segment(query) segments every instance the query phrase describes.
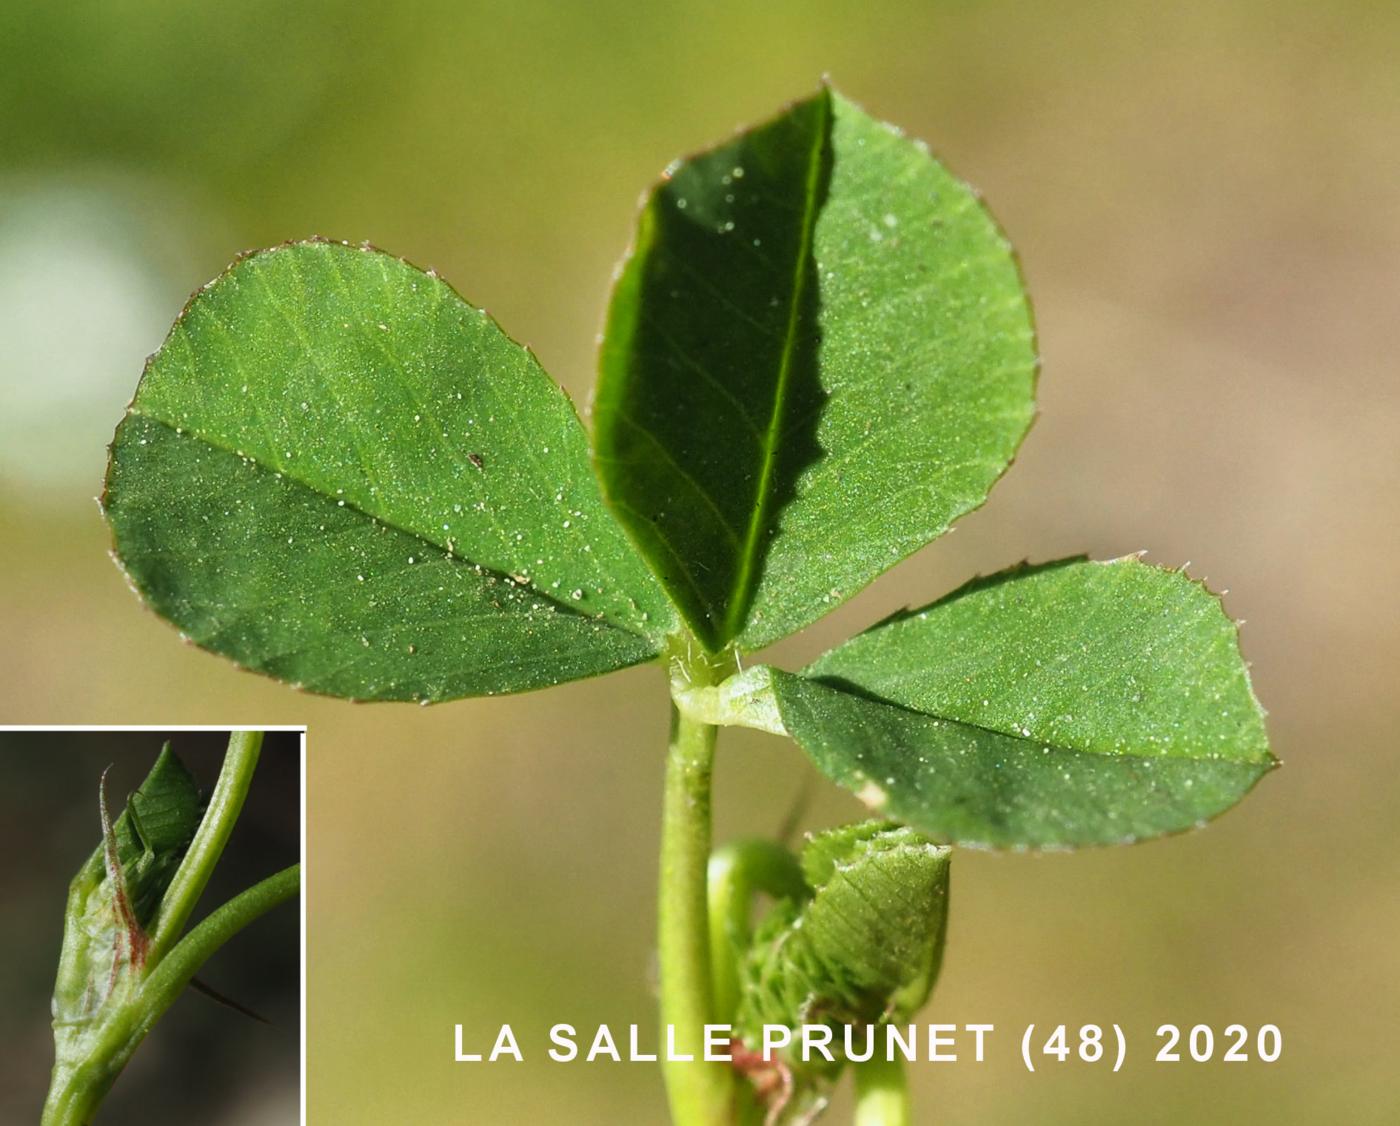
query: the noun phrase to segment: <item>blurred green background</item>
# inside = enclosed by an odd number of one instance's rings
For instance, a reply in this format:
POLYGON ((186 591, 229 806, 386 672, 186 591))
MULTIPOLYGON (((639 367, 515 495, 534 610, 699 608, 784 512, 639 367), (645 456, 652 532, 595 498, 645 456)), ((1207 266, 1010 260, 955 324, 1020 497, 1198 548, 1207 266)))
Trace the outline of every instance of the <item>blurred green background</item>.
MULTIPOLYGON (((1209 831, 1125 850, 1052 857, 959 855, 948 957, 929 1019, 998 1025, 990 1062, 917 1069, 922 1120, 944 1124, 1400 1121, 1400 920, 1396 852, 1400 575, 1396 566, 1400 347, 1400 8, 1392 0, 1058 3, 791 0, 743 4, 195 2, 16 2, 0 8, 0 612, 0 716, 9 721, 309 722, 309 1104, 312 1123, 660 1123, 660 1079, 650 1065, 452 1064, 452 1024, 479 1042, 508 1019, 533 1044, 551 1021, 652 1025, 651 925, 665 696, 655 668, 527 697, 435 707, 357 707, 299 695, 184 646, 124 589, 95 506, 105 440, 184 297, 239 250, 312 234, 374 242, 441 272, 539 353, 549 371, 585 402, 610 270, 629 239, 637 196, 667 162, 810 90, 823 72, 875 114, 904 125, 983 191, 1021 252, 1042 332, 1041 419, 986 510, 773 656, 794 663, 903 604, 930 600, 977 571, 1084 550, 1103 558, 1141 549, 1227 589, 1285 767, 1209 831), (1286 1040, 1279 1064, 1152 1064, 1153 1030, 1162 1023, 1278 1023, 1286 1040), (1122 1074, 1075 1063, 1027 1075, 1012 1047, 1026 1023, 1120 1022, 1133 1042, 1122 1074)), ((723 739, 717 792, 719 836, 772 831, 799 790, 806 767, 783 741, 754 734, 723 739)), ((821 784, 806 824, 852 818, 858 807, 821 784)))
MULTIPOLYGON (((60 951, 69 883, 102 840, 97 788, 105 768, 107 802, 114 818, 141 783, 167 739, 207 797, 217 779, 228 741, 227 732, 0 731, 0 890, 0 1123, 36 1123, 54 1059, 49 1007, 60 951)), ((294 902, 270 912, 222 947, 200 971, 199 980, 271 1022, 263 1025, 189 990, 179 998, 136 1052, 101 1107, 100 1125, 205 1122, 231 1126, 275 1126, 298 1121, 300 914, 294 902)), ((297 860, 300 843, 300 734, 270 731, 240 819, 198 905, 192 924, 251 885, 297 860)))

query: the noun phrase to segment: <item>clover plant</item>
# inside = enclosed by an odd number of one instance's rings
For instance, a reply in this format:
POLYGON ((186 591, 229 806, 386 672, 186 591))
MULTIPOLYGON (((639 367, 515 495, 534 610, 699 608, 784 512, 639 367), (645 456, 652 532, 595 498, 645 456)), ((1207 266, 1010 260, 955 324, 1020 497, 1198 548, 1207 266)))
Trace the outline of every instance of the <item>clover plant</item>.
MULTIPOLYGON (((811 1120, 842 1066, 759 1054, 752 1030, 765 1022, 867 1024, 907 1018, 928 996, 942 955, 950 846, 1051 850, 1135 841, 1192 828, 1234 804, 1274 764, 1232 622, 1202 584, 1134 557, 1015 566, 882 622, 795 672, 752 662, 748 655, 805 627, 977 508, 1009 464, 1033 417, 1037 357, 1031 315, 1012 249, 974 192, 903 135, 827 87, 725 143, 671 165, 646 199, 608 308, 590 431, 535 357, 436 275, 370 247, 312 239, 245 255, 193 297, 150 362, 113 443, 104 502, 120 562, 140 596, 197 644, 308 691, 361 700, 439 701, 536 689, 651 661, 667 670, 673 707, 665 783, 659 914, 662 1022, 674 1026, 677 1048, 701 1056, 706 1023, 734 1027, 733 1061, 666 1064, 671 1115, 678 1124, 811 1120), (743 725, 790 737, 827 777, 861 797, 879 820, 816 837, 798 859, 774 843, 744 842, 711 855, 711 769, 718 726, 743 725), (754 920, 760 892, 775 904, 754 920)), ((854 1067, 861 1124, 907 1122, 904 1076, 885 1060, 854 1067)))
POLYGON ((109 815, 104 775, 99 784, 95 811, 101 823, 101 841, 71 883, 66 907, 64 935, 52 1006, 55 1047, 55 1064, 41 1126, 86 1126, 145 1035, 192 981, 204 962, 239 930, 300 891, 299 866, 293 865, 238 894, 184 934, 185 926, 224 849, 248 791, 264 737, 258 732, 233 732, 218 781, 205 808, 193 778, 167 743, 148 775, 114 821, 109 815))

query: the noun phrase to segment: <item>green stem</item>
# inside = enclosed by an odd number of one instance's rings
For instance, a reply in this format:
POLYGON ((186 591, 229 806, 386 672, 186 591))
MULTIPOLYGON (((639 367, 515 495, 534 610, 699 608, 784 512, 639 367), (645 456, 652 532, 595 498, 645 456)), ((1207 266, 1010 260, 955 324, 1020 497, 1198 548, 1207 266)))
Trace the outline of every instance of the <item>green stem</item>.
POLYGON ((185 988, 207 959, 237 932, 277 905, 297 895, 300 885, 299 865, 293 865, 251 887, 213 912, 180 941, 140 984, 136 992, 90 1032, 91 1049, 79 1065, 56 1071, 42 1115, 41 1126, 88 1126, 101 1102, 143 1038, 185 988))
POLYGON ((893 1059, 881 1058, 878 1053, 869 1060, 853 1065, 856 1100, 853 1126, 912 1126, 910 1099, 903 1062, 897 1057, 893 1059))
POLYGON ((188 933, 169 953, 142 984, 138 1006, 142 1011, 139 1023, 140 1035, 144 1036, 151 1026, 165 1011, 209 958, 238 932, 271 909, 297 896, 300 889, 300 865, 293 864, 247 889, 215 910, 188 933))
POLYGON ((148 962, 157 965, 181 934, 218 861, 240 813, 257 764, 264 733, 257 731, 235 731, 230 733, 229 743, 220 774, 199 827, 174 877, 162 899, 150 939, 148 962))
POLYGON ((711 779, 716 727, 687 718, 673 705, 664 794, 658 912, 662 1039, 663 1052, 669 1042, 665 1029, 673 1028, 675 1053, 694 1056, 693 1062, 666 1060, 662 1067, 674 1126, 720 1126, 732 1120, 733 1073, 727 1063, 704 1061, 704 1026, 713 1022, 714 1007, 707 919, 707 868, 711 844, 711 779))

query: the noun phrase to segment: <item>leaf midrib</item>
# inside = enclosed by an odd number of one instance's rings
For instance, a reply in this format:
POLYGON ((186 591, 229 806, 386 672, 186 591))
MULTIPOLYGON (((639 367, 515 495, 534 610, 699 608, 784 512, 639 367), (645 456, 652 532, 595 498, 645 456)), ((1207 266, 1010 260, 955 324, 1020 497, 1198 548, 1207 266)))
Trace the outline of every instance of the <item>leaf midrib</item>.
MULTIPOLYGON (((1244 759, 1221 755, 1170 753, 1148 754, 1132 751, 1097 750, 1071 746, 1049 738, 1039 739, 932 712, 874 695, 866 695, 865 690, 855 693, 801 674, 787 674, 799 676, 808 683, 815 684, 825 689, 933 722, 984 733, 1030 747, 1038 745, 1055 755, 1088 756, 1105 760, 1132 760, 1146 762, 1176 761, 1196 763, 1227 763, 1238 766, 1272 769, 1277 764, 1270 753, 1260 759, 1244 759)), ((783 705, 779 698, 780 715, 783 705)))
MULTIPOLYGON (((353 417, 356 413, 337 390, 336 384, 319 359, 319 353, 299 320, 288 311, 282 296, 270 282, 267 273, 267 259, 283 247, 249 256, 264 259, 248 272, 261 286, 271 308, 275 309, 298 340, 321 386, 345 416, 353 417)), ((397 385, 413 400, 415 408, 438 427, 435 412, 416 386, 402 357, 375 333, 367 330, 361 320, 355 322, 361 339, 370 347, 378 351, 388 366, 398 373, 397 385)), ((443 279, 431 274, 423 274, 434 302, 434 314, 448 298, 459 304, 464 312, 485 317, 504 340, 528 355, 530 351, 513 340, 497 322, 482 310, 475 309, 443 279)), ((349 307, 356 305, 356 296, 345 272, 345 257, 340 254, 335 243, 318 244, 314 243, 294 243, 288 249, 295 250, 315 245, 324 245, 331 253, 324 261, 349 307)), ((502 404, 497 412, 510 420, 519 436, 518 448, 525 450, 533 466, 541 468, 531 436, 522 429, 511 404, 502 404)), ((439 542, 356 506, 358 510, 402 532, 456 556, 451 536, 439 542)), ((236 335, 207 304, 195 303, 191 308, 198 308, 227 341, 233 355, 238 356, 236 335)), ((392 301, 397 284, 388 271, 390 256, 377 252, 372 259, 378 267, 386 301, 392 301)), ((588 560, 596 581, 609 582, 614 578, 597 557, 585 548, 574 557, 588 560)), ((290 273, 305 290, 310 288, 304 267, 296 253, 281 258, 290 273)), ((493 507, 485 510, 505 552, 511 549, 510 533, 500 521, 493 507)), ((351 443, 365 480, 376 489, 375 477, 358 441, 351 443)), ((622 627, 609 616, 604 617, 607 622, 656 645, 656 638, 631 623, 622 627)), ((276 443, 271 441, 271 433, 262 417, 257 398, 253 397, 252 406, 275 457, 276 443)), ((568 609, 580 617, 592 617, 565 603, 557 601, 530 581, 528 587, 550 601, 568 609)), ((589 542, 584 536, 582 523, 574 519, 565 523, 574 525, 570 535, 582 548, 589 542)), ((321 495, 327 495, 320 489, 290 474, 284 466, 274 464, 272 468, 321 495)), ((573 403, 562 389, 555 387, 567 402, 568 410, 575 423, 582 427, 573 403)), ((448 452, 456 458, 458 469, 465 469, 468 464, 453 445, 448 452)), ((542 379, 549 378, 531 355, 530 362, 542 379)), ((498 567, 481 564, 499 575, 513 575, 498 567)), ((217 445, 201 433, 201 440, 217 445)), ((191 355, 191 367, 197 366, 197 360, 191 355)), ((486 389, 494 395, 494 388, 488 383, 486 389)), ((192 346, 184 337, 187 350, 192 346)))
MULTIPOLYGON (((459 554, 455 550, 393 520, 369 511, 353 499, 342 497, 333 498, 316 486, 283 469, 267 465, 262 460, 189 428, 175 426, 165 419, 142 410, 134 405, 128 409, 128 417, 138 417, 154 423, 179 437, 188 437, 220 452, 245 459, 263 473, 274 473, 327 502, 334 500, 336 504, 398 533, 412 538, 427 548, 443 553, 453 563, 464 566, 480 568, 532 594, 550 605, 554 611, 589 621, 598 621, 598 617, 580 612, 575 608, 555 598, 532 582, 523 583, 505 572, 459 554)), ((607 626, 635 637, 654 647, 653 639, 605 615, 600 620, 607 626)))
POLYGON ((815 130, 815 141, 809 153, 799 245, 772 409, 761 443, 761 469, 753 509, 741 552, 738 569, 729 597, 724 632, 725 641, 738 636, 749 610, 749 595, 763 531, 767 523, 772 481, 783 420, 783 406, 787 396, 800 324, 800 312, 806 286, 806 268, 811 257, 816 223, 818 182, 831 114, 831 96, 825 90, 819 102, 821 108, 815 130))

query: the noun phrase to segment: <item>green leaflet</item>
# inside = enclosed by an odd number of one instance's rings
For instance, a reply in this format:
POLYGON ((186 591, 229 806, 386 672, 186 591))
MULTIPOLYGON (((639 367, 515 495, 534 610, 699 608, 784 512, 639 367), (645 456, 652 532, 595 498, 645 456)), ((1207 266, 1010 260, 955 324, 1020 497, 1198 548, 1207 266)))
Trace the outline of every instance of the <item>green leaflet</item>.
POLYGON ((827 88, 767 123, 673 167, 645 204, 632 254, 621 271, 608 314, 595 407, 597 462, 608 498, 699 637, 715 650, 732 640, 753 650, 810 623, 980 504, 1011 458, 1031 419, 1036 361, 1030 315, 1011 249, 974 194, 915 144, 827 88))
MULTIPOLYGON (((86 1057, 85 1032, 113 993, 125 993, 134 983, 123 910, 106 869, 103 844, 99 844, 72 882, 66 910, 64 938, 53 1001, 53 1012, 59 1062, 86 1057)), ((161 899, 176 872, 199 823, 202 805, 194 779, 166 744, 149 773, 112 826, 123 885, 136 921, 143 930, 149 930, 161 899)))
POLYGON ((920 828, 941 841, 970 846, 1052 848, 1126 842, 1190 828, 1234 805, 1274 763, 1233 624, 1214 595, 1188 577, 1128 558, 1102 564, 1077 560, 1014 570, 974 582, 923 610, 897 616, 836 648, 797 675, 770 671, 771 690, 783 725, 823 772, 886 815, 920 828))
POLYGON ((530 355, 438 279, 378 251, 312 241, 245 256, 193 298, 146 372, 114 442, 104 502, 121 562, 141 595, 192 640, 249 667, 315 691, 356 698, 433 700, 527 689, 616 669, 654 656, 674 624, 674 611, 602 503, 576 410, 530 355))
POLYGON ((907 1021, 924 1003, 932 990, 942 960, 948 908, 950 849, 938 847, 911 828, 868 821, 821 834, 809 841, 801 861, 812 896, 803 903, 785 901, 762 922, 748 955, 737 1023, 738 1032, 755 1048, 760 1043, 763 1026, 825 1023, 833 1026, 907 1021))

